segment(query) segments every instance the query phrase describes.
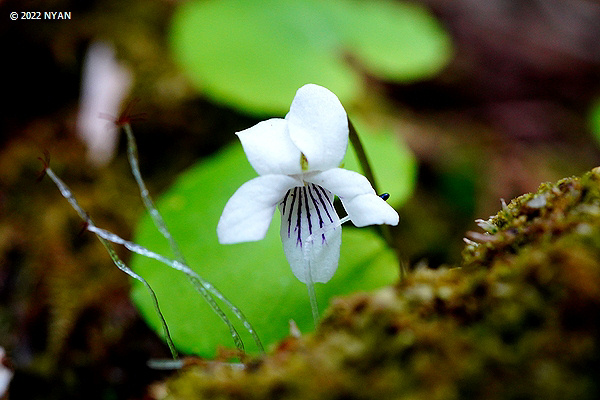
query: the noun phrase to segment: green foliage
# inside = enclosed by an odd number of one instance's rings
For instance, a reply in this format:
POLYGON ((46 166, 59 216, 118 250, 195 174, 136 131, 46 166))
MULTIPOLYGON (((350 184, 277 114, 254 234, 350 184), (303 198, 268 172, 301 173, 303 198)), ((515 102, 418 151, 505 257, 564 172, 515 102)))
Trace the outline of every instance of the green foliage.
MULTIPOLYGON (((219 245, 216 235, 216 225, 227 200, 242 183, 257 176, 246 159, 240 144, 235 143, 210 159, 200 163, 181 175, 176 183, 158 202, 158 207, 192 268, 222 291, 232 302, 238 306, 254 326, 263 343, 267 346, 287 336, 289 319, 293 319, 303 333, 312 329, 312 318, 306 286, 294 277, 284 255, 279 234, 279 212, 277 212, 265 239, 257 242, 232 245, 219 245)), ((175 343, 181 351, 212 357, 219 346, 234 347, 228 330, 189 283, 184 275, 152 260, 135 255, 132 262, 133 268, 151 284, 157 295, 175 343)), ((327 285, 317 285, 317 298, 323 310, 333 296, 371 289, 396 282, 398 274, 398 265, 394 254, 372 230, 344 227, 343 232, 342 253, 338 272, 327 285)), ((385 160, 394 160, 378 170, 384 172, 378 177, 383 188, 395 197, 395 205, 406 199, 414 182, 414 163, 409 153, 401 148, 388 135, 363 135, 364 145, 376 166, 385 160)), ((139 225, 135 241, 142 245, 165 255, 171 254, 167 244, 147 215, 139 225)), ((158 333, 162 331, 150 298, 143 287, 134 282, 132 297, 146 319, 158 333)), ((238 327, 248 351, 255 352, 254 343, 238 321, 229 313, 230 317, 238 327)), ((356 163, 347 155, 349 168, 356 163)))
POLYGON ((381 79, 404 82, 428 78, 439 72, 450 59, 452 51, 449 37, 436 20, 424 9, 417 5, 384 0, 368 1, 340 0, 336 1, 298 0, 209 0, 182 3, 174 16, 171 34, 171 40, 175 57, 196 86, 212 99, 258 114, 281 114, 287 111, 290 99, 298 88, 307 83, 320 84, 333 91, 345 105, 358 98, 362 89, 361 72, 366 72, 381 79))

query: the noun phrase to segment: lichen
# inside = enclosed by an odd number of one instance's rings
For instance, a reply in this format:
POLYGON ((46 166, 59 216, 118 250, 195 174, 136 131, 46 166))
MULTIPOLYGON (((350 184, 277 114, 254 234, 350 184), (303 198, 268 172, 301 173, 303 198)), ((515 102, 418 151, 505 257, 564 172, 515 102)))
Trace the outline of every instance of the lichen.
POLYGON ((268 356, 250 361, 244 369, 234 369, 226 363, 205 363, 185 368, 164 384, 167 399, 217 398, 222 399, 505 399, 595 399, 600 397, 600 387, 596 376, 600 361, 600 167, 581 177, 564 179, 555 184, 543 184, 536 193, 519 196, 486 222, 484 233, 471 232, 460 266, 439 269, 417 268, 400 284, 371 293, 360 293, 334 301, 314 334, 284 339, 268 356))

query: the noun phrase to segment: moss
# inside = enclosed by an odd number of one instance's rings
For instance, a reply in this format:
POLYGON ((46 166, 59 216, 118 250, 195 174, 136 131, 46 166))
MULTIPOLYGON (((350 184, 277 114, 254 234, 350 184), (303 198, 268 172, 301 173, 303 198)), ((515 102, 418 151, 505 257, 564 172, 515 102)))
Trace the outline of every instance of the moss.
POLYGON ((460 267, 436 269, 419 268, 399 285, 335 300, 315 333, 299 338, 288 337, 266 357, 251 361, 245 369, 233 369, 225 363, 212 363, 185 368, 165 383, 169 399, 213 398, 218 399, 451 399, 473 398, 488 399, 595 399, 600 397, 597 375, 600 364, 600 167, 581 177, 564 179, 555 184, 543 184, 536 193, 524 195, 516 199, 487 221, 479 221, 486 233, 469 232, 460 267))

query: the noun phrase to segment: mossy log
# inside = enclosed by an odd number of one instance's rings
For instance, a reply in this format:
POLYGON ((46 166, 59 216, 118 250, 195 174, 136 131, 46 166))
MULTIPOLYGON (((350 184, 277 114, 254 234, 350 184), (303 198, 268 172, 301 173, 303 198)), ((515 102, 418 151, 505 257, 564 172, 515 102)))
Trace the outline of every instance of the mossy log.
POLYGON ((400 284, 371 293, 361 293, 334 301, 314 334, 284 339, 268 356, 251 361, 241 370, 224 363, 208 363, 185 368, 162 385, 168 399, 530 399, 600 399, 600 331, 600 167, 580 177, 564 179, 555 184, 543 184, 536 193, 524 195, 516 199, 487 221, 478 221, 485 233, 469 232, 461 266, 434 270, 422 267, 415 270, 400 284))

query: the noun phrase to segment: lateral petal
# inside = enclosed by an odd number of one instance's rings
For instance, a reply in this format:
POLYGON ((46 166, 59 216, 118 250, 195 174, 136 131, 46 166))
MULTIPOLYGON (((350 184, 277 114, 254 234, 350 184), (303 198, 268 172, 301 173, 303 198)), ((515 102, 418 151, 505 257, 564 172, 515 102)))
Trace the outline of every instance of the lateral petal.
POLYGON ((341 226, 333 205, 333 194, 327 190, 313 184, 307 184, 306 186, 293 188, 287 192, 279 206, 282 217, 280 233, 283 245, 284 252, 295 276, 303 283, 307 283, 310 272, 311 281, 324 283, 330 280, 337 268, 340 256, 341 236, 341 226))
POLYGON ((288 122, 280 118, 273 118, 268 120, 260 122, 252 127, 236 133, 242 144, 245 153, 251 165, 259 175, 276 174, 282 174, 287 175, 298 174, 302 171, 300 162, 301 156, 300 151, 294 144, 290 138, 288 130, 288 122))
POLYGON ((348 124, 347 115, 337 96, 326 88, 313 84, 307 84, 299 89, 294 98, 289 111, 285 118, 289 123, 289 135, 293 143, 305 155, 308 162, 309 170, 324 170, 339 166, 345 155, 348 143, 348 124))
POLYGON ((298 180, 285 175, 263 175, 244 183, 233 195, 226 204, 217 226, 217 235, 220 243, 227 244, 261 240, 265 236, 273 216, 275 208, 289 188, 303 184, 298 180))
POLYGON ((379 225, 383 224, 392 225, 397 225, 399 221, 399 215, 388 203, 375 194, 359 195, 349 199, 341 199, 343 205, 355 226, 360 227, 371 225, 379 225))
POLYGON ((339 197, 353 224, 358 227, 376 224, 382 224, 397 225, 399 220, 397 212, 387 203, 376 194, 369 181, 362 175, 356 172, 338 168, 334 168, 329 170, 310 175, 305 179, 329 190, 339 197))

